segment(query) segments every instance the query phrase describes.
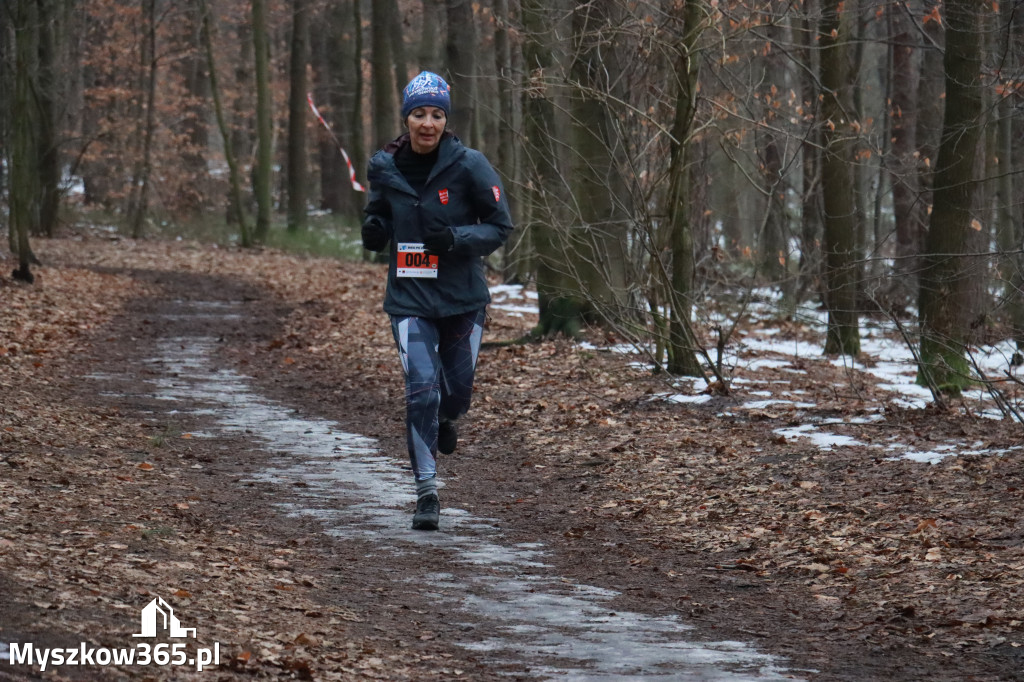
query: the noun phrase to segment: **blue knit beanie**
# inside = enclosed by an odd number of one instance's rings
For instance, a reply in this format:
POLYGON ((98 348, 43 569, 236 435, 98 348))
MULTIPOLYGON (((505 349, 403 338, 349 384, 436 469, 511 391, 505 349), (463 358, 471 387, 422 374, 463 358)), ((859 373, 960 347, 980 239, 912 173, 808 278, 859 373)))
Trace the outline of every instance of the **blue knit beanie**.
POLYGON ((412 110, 419 107, 432 106, 444 110, 446 117, 450 112, 450 86, 437 74, 427 71, 423 71, 409 82, 403 91, 403 102, 401 112, 403 120, 408 117, 412 110))

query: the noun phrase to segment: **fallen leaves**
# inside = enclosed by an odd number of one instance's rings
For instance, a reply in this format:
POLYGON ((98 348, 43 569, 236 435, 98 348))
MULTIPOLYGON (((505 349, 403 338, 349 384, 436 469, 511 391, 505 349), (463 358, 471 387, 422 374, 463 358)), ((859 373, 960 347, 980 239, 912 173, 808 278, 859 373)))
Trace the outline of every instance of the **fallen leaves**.
MULTIPOLYGON (((672 405, 653 399, 667 384, 629 367, 630 358, 603 352, 582 353, 567 340, 485 349, 470 426, 479 436, 468 441, 475 454, 512 453, 518 475, 530 478, 532 490, 504 503, 527 509, 559 481, 569 481, 574 492, 564 503, 565 530, 557 537, 568 545, 591 543, 595 530, 613 523, 623 539, 626 563, 640 573, 663 564, 663 557, 769 587, 779 599, 805 600, 808 629, 841 645, 851 632, 886 646, 951 651, 1024 642, 1019 604, 1024 603, 1024 453, 954 458, 932 465, 887 460, 866 444, 819 451, 804 438, 774 433, 777 428, 800 426, 806 414, 826 418, 856 413, 882 416, 872 423, 835 423, 829 429, 867 444, 898 437, 910 443, 980 438, 990 450, 1021 442, 1019 433, 999 422, 885 407, 885 399, 866 384, 851 392, 848 370, 806 358, 799 366, 764 370, 761 376, 819 406, 806 412, 777 406, 724 416, 737 398, 709 388, 714 401, 702 406, 672 405), (815 606, 843 626, 831 630, 811 621, 815 606)), ((201 550, 187 517, 203 508, 170 477, 176 464, 159 459, 152 433, 107 416, 77 411, 42 392, 20 389, 57 376, 61 359, 84 345, 116 342, 91 335, 144 287, 127 277, 74 266, 43 269, 40 288, 3 285, 0 313, 0 388, 15 398, 0 403, 0 512, 8 525, 0 530, 0 562, 51 614, 78 595, 130 612, 154 583, 170 585, 202 622, 231 621, 235 629, 210 633, 231 644, 231 665, 247 674, 375 677, 383 668, 400 665, 387 651, 339 644, 337 635, 363 616, 313 603, 307 596, 317 582, 302 575, 299 558, 231 528, 205 532, 201 550), (167 553, 200 553, 193 568, 137 560, 130 551, 141 543, 155 543, 167 553), (234 594, 257 594, 277 622, 262 627, 265 612, 235 607, 234 594), (58 442, 75 445, 77 460, 58 466, 67 482, 59 484, 51 456, 58 442), (73 597, 54 599, 44 589, 55 575, 67 576, 73 597), (323 621, 318 628, 281 615, 290 606, 308 618, 323 621), (210 582, 200 589, 181 577, 192 572, 210 582)), ((281 336, 239 350, 240 359, 300 377, 319 377, 339 390, 379 395, 382 415, 401 429, 402 381, 386 316, 380 310, 384 275, 380 266, 356 264, 340 273, 333 263, 278 254, 130 242, 103 245, 54 243, 83 264, 214 273, 242 278, 269 289, 292 309, 281 336)), ((486 340, 518 339, 533 321, 492 310, 486 340)), ((163 439, 165 449, 193 447, 187 435, 163 439)), ((780 323, 780 333, 799 338, 799 325, 780 323)))

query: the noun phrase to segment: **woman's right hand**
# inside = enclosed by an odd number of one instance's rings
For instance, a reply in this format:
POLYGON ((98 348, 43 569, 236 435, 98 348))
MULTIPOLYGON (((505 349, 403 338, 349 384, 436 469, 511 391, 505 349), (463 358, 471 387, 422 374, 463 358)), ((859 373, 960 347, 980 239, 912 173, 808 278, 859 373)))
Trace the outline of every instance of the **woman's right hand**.
POLYGON ((364 248, 371 251, 381 251, 387 244, 390 238, 387 228, 381 219, 377 216, 369 216, 362 225, 361 234, 364 248))

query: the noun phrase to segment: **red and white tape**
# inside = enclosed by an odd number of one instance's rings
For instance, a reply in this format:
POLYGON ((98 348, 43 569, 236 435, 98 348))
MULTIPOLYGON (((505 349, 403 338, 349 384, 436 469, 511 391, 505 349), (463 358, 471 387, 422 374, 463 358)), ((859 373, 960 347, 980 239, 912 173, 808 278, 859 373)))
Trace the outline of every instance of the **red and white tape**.
POLYGON ((321 114, 315 104, 311 93, 307 93, 307 100, 313 113, 328 132, 340 151, 347 165, 352 186, 355 191, 362 192, 366 191, 364 187, 357 181, 354 167, 347 154, 332 130, 321 114))

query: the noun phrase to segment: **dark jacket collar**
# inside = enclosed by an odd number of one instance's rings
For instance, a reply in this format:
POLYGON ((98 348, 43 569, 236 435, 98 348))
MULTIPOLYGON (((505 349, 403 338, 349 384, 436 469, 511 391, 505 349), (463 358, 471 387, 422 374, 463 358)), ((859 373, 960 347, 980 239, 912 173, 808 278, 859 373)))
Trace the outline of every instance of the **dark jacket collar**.
MULTIPOLYGON (((403 147, 410 144, 410 137, 408 133, 404 133, 387 144, 371 159, 369 171, 371 182, 377 179, 397 187, 404 187, 408 191, 412 191, 397 169, 394 160, 394 154, 403 147)), ((466 150, 457 136, 446 129, 442 134, 438 158, 430 175, 431 179, 448 168, 458 160, 466 150)))

